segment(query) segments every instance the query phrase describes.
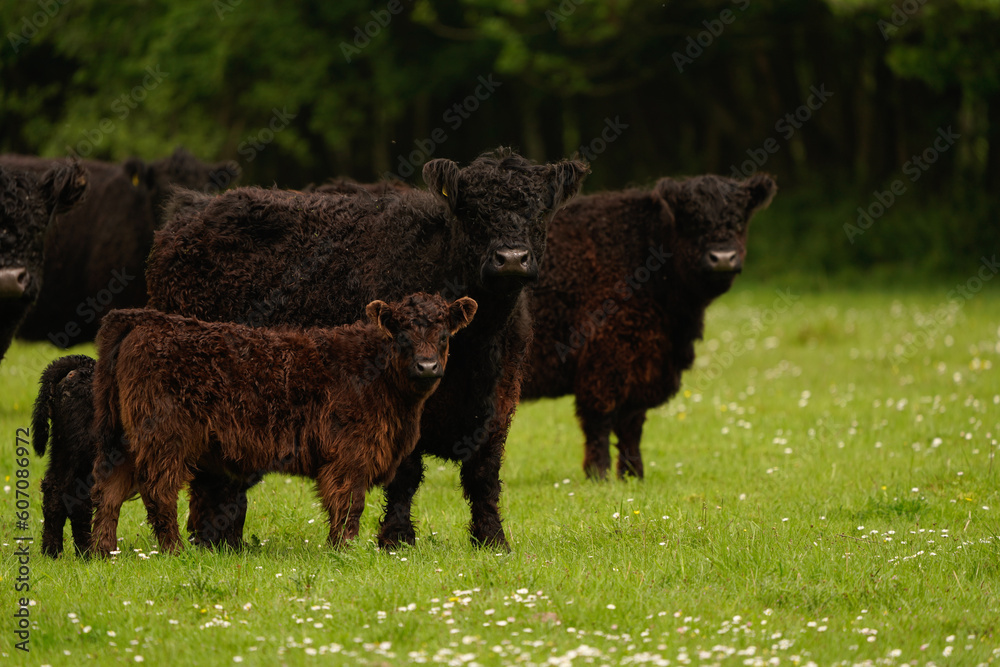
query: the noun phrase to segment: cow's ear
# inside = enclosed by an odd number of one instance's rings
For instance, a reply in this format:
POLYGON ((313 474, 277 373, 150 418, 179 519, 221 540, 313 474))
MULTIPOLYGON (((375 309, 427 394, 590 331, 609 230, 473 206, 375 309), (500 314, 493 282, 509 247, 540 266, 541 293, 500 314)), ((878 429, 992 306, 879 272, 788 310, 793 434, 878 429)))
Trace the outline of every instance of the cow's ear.
POLYGON ((449 328, 451 333, 454 334, 465 327, 470 323, 478 309, 478 305, 476 301, 469 297, 463 297, 458 299, 449 305, 449 328))
POLYGON ((664 177, 657 181, 652 191, 653 197, 660 202, 664 220, 670 222, 674 221, 682 193, 682 187, 680 182, 668 177, 664 177))
POLYGON ((137 188, 142 187, 152 190, 154 186, 154 176, 153 169, 141 159, 133 157, 122 163, 122 168, 133 187, 137 188))
POLYGON ((546 208, 554 211, 577 194, 585 176, 590 173, 590 165, 582 160, 565 160, 560 162, 545 166, 549 189, 545 204, 546 208))
POLYGON ((777 190, 777 185, 771 176, 763 173, 758 173, 743 182, 743 186, 749 194, 747 209, 748 216, 752 215, 758 211, 767 208, 771 202, 777 190))
POLYGON ((459 167, 455 162, 444 158, 429 160, 423 167, 422 174, 425 182, 432 193, 446 203, 453 212, 457 209, 459 194, 459 167))
POLYGON ((391 309, 388 304, 380 300, 376 300, 368 304, 366 308, 366 314, 370 322, 375 325, 389 338, 393 338, 393 331, 395 323, 391 309))
POLYGON ((88 184, 88 173, 76 159, 68 164, 54 167, 45 172, 42 177, 41 186, 48 210, 60 213, 69 209, 82 199, 86 192, 88 184))

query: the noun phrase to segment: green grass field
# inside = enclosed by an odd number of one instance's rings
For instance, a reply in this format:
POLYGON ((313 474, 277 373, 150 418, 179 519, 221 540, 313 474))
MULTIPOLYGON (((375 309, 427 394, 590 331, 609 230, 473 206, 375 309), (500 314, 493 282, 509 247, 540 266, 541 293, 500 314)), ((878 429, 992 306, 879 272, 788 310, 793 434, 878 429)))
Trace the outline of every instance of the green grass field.
MULTIPOLYGON (((1000 662, 1000 462, 994 462, 1000 431, 1000 303, 996 288, 948 301, 950 283, 917 292, 872 290, 795 294, 786 309, 777 292, 788 286, 740 284, 711 308, 698 359, 675 401, 650 413, 643 442, 646 482, 588 483, 581 472, 582 442, 570 398, 522 405, 508 442, 503 507, 511 554, 473 550, 466 536, 468 514, 454 465, 428 459, 428 478, 417 497, 418 544, 393 554, 380 553, 373 544, 381 493, 370 496, 359 542, 338 553, 324 545, 327 530, 310 481, 273 475, 251 492, 246 534, 254 545, 239 553, 214 553, 188 548, 178 557, 159 555, 139 502, 127 503, 120 528, 122 554, 111 562, 85 562, 70 554, 57 562, 42 557, 38 540, 30 547, 30 655, 15 649, 16 595, 15 430, 28 425, 39 372, 61 352, 47 345, 16 344, 0 366, 0 432, 3 438, 1 657, 23 664, 77 665, 91 660, 172 664, 395 664, 417 662, 457 665, 716 664, 736 665, 927 664, 977 665, 1000 662)), ((43 461, 31 457, 31 534, 40 541, 43 461)))

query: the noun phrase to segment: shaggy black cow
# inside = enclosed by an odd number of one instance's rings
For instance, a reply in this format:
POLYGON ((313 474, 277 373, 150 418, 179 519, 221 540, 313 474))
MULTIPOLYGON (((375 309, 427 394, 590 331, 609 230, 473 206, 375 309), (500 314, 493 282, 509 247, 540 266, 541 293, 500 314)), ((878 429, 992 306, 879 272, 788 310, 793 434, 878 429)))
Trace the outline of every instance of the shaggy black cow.
POLYGON ((45 370, 40 379, 40 390, 35 402, 32 417, 32 443, 37 456, 43 456, 51 437, 51 443, 48 468, 42 482, 44 524, 42 550, 45 555, 55 558, 63 552, 63 531, 65 523, 69 518, 77 554, 83 554, 89 547, 91 532, 93 471, 97 448, 91 431, 94 413, 92 382, 96 361, 84 355, 72 355, 55 360, 45 370))
MULTIPOLYGON (((18 330, 17 337, 29 340, 47 340, 62 348, 94 340, 102 316, 111 309, 144 305, 147 296, 143 267, 156 230, 163 222, 162 209, 174 185, 203 191, 230 181, 238 168, 234 163, 204 164, 184 149, 177 149, 171 156, 149 163, 133 158, 119 164, 83 160, 90 186, 87 199, 71 211, 57 216, 45 240, 44 270, 47 278, 35 304, 18 330)), ((39 173, 51 167, 55 160, 26 156, 0 155, 0 163, 39 173)))
MULTIPOLYGON (((68 164, 54 165, 39 175, 32 172, 0 165, 0 359, 2 359, 26 313, 38 297, 43 285, 43 251, 45 235, 57 213, 68 210, 80 200, 87 188, 87 175, 76 161, 68 164)), ((58 280, 50 276, 45 276, 47 280, 58 280)))
MULTIPOLYGON (((450 299, 469 295, 480 304, 475 321, 452 342, 449 372, 426 406, 416 452, 404 461, 386 491, 387 507, 378 542, 384 546, 414 542, 411 501, 424 476, 423 453, 461 462, 462 487, 471 507, 471 536, 476 544, 507 547, 498 508, 501 487, 499 472, 508 429, 519 398, 522 364, 530 338, 530 319, 522 293, 524 284, 534 279, 544 251, 547 221, 561 204, 574 195, 588 167, 572 160, 540 167, 505 149, 481 156, 463 169, 446 158, 427 162, 422 173, 430 189, 391 193, 383 197, 310 194, 251 188, 233 190, 209 201, 191 196, 157 236, 147 269, 151 307, 208 320, 226 320, 261 325, 331 326, 356 321, 372 299, 396 300, 416 290, 441 294, 450 299)), ((201 472, 194 477, 189 528, 196 540, 239 545, 246 507, 245 488, 252 482, 201 472)))
POLYGON ((646 411, 667 401, 678 391, 682 372, 694 363, 694 341, 702 336, 705 310, 711 301, 728 290, 744 263, 748 224, 754 213, 769 204, 777 188, 771 177, 759 174, 743 182, 711 175, 679 181, 664 177, 651 191, 637 190, 603 193, 577 199, 558 213, 550 226, 547 250, 537 284, 528 289, 535 330, 522 396, 527 399, 575 394, 577 414, 585 435, 584 469, 589 477, 605 477, 610 466, 609 437, 613 430, 618 438, 618 475, 644 476, 639 446, 646 411))

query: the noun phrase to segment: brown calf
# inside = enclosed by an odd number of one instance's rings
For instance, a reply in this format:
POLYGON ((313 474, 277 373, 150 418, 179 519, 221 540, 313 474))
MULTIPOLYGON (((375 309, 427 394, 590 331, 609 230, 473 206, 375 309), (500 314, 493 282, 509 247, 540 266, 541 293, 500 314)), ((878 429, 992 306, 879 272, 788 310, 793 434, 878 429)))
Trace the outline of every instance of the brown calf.
POLYGON ((93 494, 95 513, 91 550, 105 556, 115 549, 118 518, 122 503, 137 487, 147 509, 148 518, 163 551, 177 552, 180 542, 176 505, 179 491, 197 469, 209 467, 231 476, 252 478, 271 471, 315 478, 320 498, 330 517, 329 543, 337 545, 356 536, 367 490, 391 480, 400 462, 415 449, 423 405, 439 384, 447 359, 450 336, 468 324, 478 307, 470 297, 448 304, 440 297, 419 293, 392 304, 374 301, 365 309, 369 320, 334 328, 266 329, 228 323, 209 323, 150 310, 115 311, 106 316, 97 340, 99 357, 94 379, 96 436, 100 440, 93 494))

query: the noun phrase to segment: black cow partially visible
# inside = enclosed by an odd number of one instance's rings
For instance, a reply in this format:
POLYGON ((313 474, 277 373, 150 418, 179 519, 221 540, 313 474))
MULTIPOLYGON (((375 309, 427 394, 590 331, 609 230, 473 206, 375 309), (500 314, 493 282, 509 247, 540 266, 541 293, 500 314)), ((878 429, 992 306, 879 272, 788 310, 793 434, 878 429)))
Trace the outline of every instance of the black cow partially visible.
POLYGON ((38 297, 43 285, 43 250, 45 235, 57 213, 68 210, 81 199, 87 187, 87 176, 78 162, 52 166, 41 175, 0 165, 0 360, 6 352, 17 329, 28 310, 38 297))
MULTIPOLYGON (((57 215, 44 243, 44 269, 46 280, 32 308, 18 330, 17 337, 28 340, 47 340, 62 348, 94 340, 101 319, 110 309, 143 306, 147 298, 144 271, 146 257, 153 242, 153 234, 165 221, 163 208, 175 185, 205 192, 226 185, 235 179, 239 167, 234 163, 205 164, 180 147, 170 156, 150 163, 134 158, 115 164, 87 160, 81 162, 87 173, 89 193, 85 201, 66 213, 57 215)), ((55 160, 30 156, 2 155, 0 164, 40 174, 59 163, 55 160)))

